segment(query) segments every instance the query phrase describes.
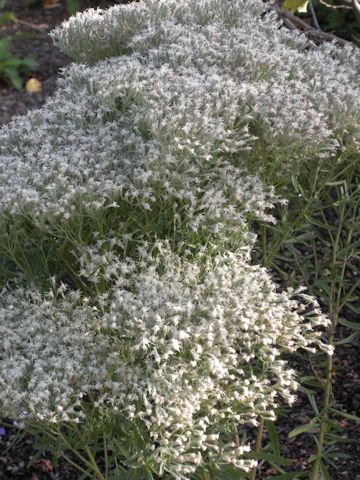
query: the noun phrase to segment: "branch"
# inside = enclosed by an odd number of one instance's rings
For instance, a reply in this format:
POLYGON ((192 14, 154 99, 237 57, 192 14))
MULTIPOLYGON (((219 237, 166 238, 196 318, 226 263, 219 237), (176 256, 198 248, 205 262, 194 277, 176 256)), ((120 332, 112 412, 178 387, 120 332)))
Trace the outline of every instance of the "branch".
POLYGON ((313 22, 315 28, 320 31, 321 29, 320 25, 319 25, 315 10, 313 5, 312 0, 309 0, 309 7, 311 14, 313 22))
POLYGON ((324 0, 319 0, 321 4, 322 4, 327 7, 333 9, 347 9, 351 10, 353 9, 352 4, 352 0, 343 0, 343 4, 339 5, 335 5, 331 4, 324 0))
POLYGON ((15 23, 17 23, 26 27, 37 31, 41 33, 45 33, 48 31, 49 27, 48 25, 44 24, 34 24, 17 18, 15 21, 15 23))
MULTIPOLYGON (((305 22, 301 19, 292 13, 281 9, 275 6, 272 6, 269 8, 275 10, 280 17, 284 20, 284 25, 288 26, 290 21, 290 30, 293 30, 292 26, 296 26, 296 28, 301 30, 304 34, 312 40, 321 42, 328 41, 333 41, 337 44, 341 46, 350 45, 356 47, 353 43, 338 37, 334 34, 318 30, 310 26, 305 22)), ((360 7, 359 0, 352 0, 359 3, 359 9, 360 7)))
POLYGON ((352 4, 355 15, 358 23, 360 23, 360 1, 358 0, 352 0, 352 4))

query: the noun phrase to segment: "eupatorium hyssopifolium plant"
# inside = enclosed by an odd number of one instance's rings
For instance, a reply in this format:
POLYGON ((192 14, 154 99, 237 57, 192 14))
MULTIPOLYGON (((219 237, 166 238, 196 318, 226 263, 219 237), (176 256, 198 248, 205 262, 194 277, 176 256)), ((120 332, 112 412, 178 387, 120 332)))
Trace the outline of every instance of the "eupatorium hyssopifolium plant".
POLYGON ((327 324, 315 300, 298 292, 279 292, 265 269, 250 264, 250 254, 255 238, 251 228, 253 220, 274 221, 268 210, 278 201, 271 183, 282 182, 314 164, 332 158, 343 148, 359 148, 359 128, 359 54, 330 45, 316 49, 302 36, 285 31, 259 0, 148 1, 102 10, 91 10, 78 15, 53 32, 54 42, 77 62, 64 69, 56 94, 40 109, 14 121, 0 131, 0 242, 1 280, 0 401, 3 414, 22 417, 25 424, 37 421, 46 424, 85 424, 90 411, 99 430, 108 417, 120 419, 119 437, 102 431, 121 468, 145 468, 160 475, 188 478, 203 470, 233 466, 247 472, 255 463, 244 455, 250 446, 232 442, 237 425, 256 422, 256 417, 271 418, 281 396, 292 402, 297 380, 280 354, 302 349, 324 348, 318 328, 327 324))

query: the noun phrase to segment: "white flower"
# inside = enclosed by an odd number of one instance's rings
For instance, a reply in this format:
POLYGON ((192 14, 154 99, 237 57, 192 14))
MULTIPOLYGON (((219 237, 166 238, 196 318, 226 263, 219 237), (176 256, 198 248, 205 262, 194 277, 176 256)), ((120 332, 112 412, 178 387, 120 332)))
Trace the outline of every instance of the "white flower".
MULTIPOLYGON (((26 409, 28 418, 53 421, 82 421, 81 400, 86 393, 96 393, 95 407, 113 415, 121 413, 134 422, 140 421, 152 439, 148 446, 153 463, 165 462, 168 468, 176 467, 184 474, 177 457, 186 458, 187 465, 193 469, 207 461, 226 461, 246 470, 250 464, 240 459, 248 447, 224 451, 227 447, 219 438, 219 429, 253 421, 258 412, 272 419, 280 396, 292 401, 291 391, 295 389, 294 373, 280 357, 281 353, 304 347, 323 346, 311 325, 325 324, 323 317, 303 317, 298 312, 303 308, 285 292, 279 294, 265 269, 250 265, 242 253, 229 253, 213 258, 204 256, 196 260, 185 260, 172 252, 164 242, 160 253, 152 254, 144 250, 147 265, 134 265, 124 279, 121 269, 122 260, 114 256, 112 260, 114 274, 107 291, 90 299, 60 291, 56 297, 44 295, 36 289, 3 290, 1 294, 0 325, 1 375, 0 384, 0 399, 3 413, 16 416, 26 409)), ((84 265, 89 254, 98 275, 95 281, 90 274, 89 280, 101 283, 106 277, 107 257, 97 254, 97 246, 91 246, 84 249, 80 263, 84 265)))

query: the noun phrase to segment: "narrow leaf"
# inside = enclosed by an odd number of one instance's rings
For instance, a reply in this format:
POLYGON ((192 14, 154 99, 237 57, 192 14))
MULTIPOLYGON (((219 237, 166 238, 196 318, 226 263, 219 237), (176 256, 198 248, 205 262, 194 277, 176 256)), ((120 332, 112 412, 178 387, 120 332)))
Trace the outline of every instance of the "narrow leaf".
POLYGON ((335 342, 335 346, 342 345, 344 345, 352 342, 360 335, 360 331, 356 331, 352 333, 352 334, 345 338, 335 342))
POLYGON ((272 449, 275 454, 280 457, 280 445, 278 436, 274 422, 267 420, 266 419, 265 424, 270 440, 272 449))
POLYGON ((247 458, 259 460, 263 460, 280 465, 290 465, 291 461, 283 457, 274 454, 263 452, 251 452, 245 456, 247 458))
POLYGON ((338 322, 342 325, 350 328, 354 330, 360 330, 360 322, 353 322, 349 321, 344 318, 340 317, 338 320, 338 322))
POLYGON ((314 429, 317 420, 318 419, 314 418, 309 423, 302 425, 299 426, 294 429, 288 434, 288 438, 293 438, 300 434, 308 432, 314 429))
POLYGON ((343 417, 356 422, 360 423, 360 417, 359 417, 355 415, 349 414, 346 412, 340 410, 332 409, 330 409, 334 412, 342 416, 343 417))
POLYGON ((322 463, 320 465, 320 471, 322 476, 324 480, 331 480, 331 478, 326 466, 322 463))
POLYGON ((294 480, 305 476, 307 472, 299 471, 298 472, 294 472, 286 473, 278 475, 271 477, 271 480, 294 480))

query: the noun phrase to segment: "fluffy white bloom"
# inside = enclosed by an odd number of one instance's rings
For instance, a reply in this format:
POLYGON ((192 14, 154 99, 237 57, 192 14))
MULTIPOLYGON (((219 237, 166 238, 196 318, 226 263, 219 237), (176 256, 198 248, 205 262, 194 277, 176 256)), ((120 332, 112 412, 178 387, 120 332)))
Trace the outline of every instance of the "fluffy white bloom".
MULTIPOLYGON (((108 272, 109 263, 104 244, 84 249, 79 263, 86 265, 89 278, 92 270, 97 272, 96 285, 105 287, 96 297, 85 298, 77 293, 59 291, 54 295, 43 295, 35 289, 10 292, 6 289, 1 293, 0 327, 1 375, 0 384, 1 409, 11 416, 26 410, 27 417, 55 421, 82 419, 83 412, 82 397, 86 394, 94 397, 98 408, 124 417, 148 431, 147 460, 185 476, 184 463, 190 473, 207 461, 231 463, 242 469, 249 469, 254 462, 242 459, 245 447, 232 450, 219 433, 233 430, 234 425, 255 421, 258 414, 272 419, 279 396, 288 397, 289 391, 297 388, 293 372, 280 357, 281 353, 322 345, 312 325, 326 324, 313 300, 308 298, 309 306, 316 308, 311 315, 304 315, 304 307, 286 292, 279 294, 264 268, 249 265, 241 253, 230 253, 210 259, 207 255, 194 260, 187 260, 171 253, 167 245, 159 244, 152 254, 143 247, 143 264, 127 258, 124 274, 124 262, 112 257, 111 281, 108 272)), ((139 451, 136 461, 141 462, 143 452, 139 451)), ((124 432, 123 443, 129 441, 124 432)))
MULTIPOLYGON (((126 54, 128 58, 140 58, 143 63, 165 64, 174 69, 193 66, 206 75, 210 69, 225 79, 232 78, 243 93, 243 100, 239 107, 239 117, 250 115, 253 127, 263 144, 267 139, 267 148, 274 156, 280 149, 288 152, 284 168, 292 168, 305 158, 331 151, 344 141, 359 146, 358 124, 359 120, 359 74, 360 54, 356 49, 349 47, 340 49, 329 43, 317 48, 303 36, 281 28, 274 12, 264 14, 266 7, 260 0, 251 1, 233 0, 226 2, 219 0, 162 0, 158 1, 148 0, 125 7, 117 6, 104 12, 91 10, 78 15, 53 32, 53 38, 60 48, 78 61, 92 64, 104 59, 126 54)), ((264 155, 262 161, 271 160, 264 155)))
POLYGON ((136 465, 147 463, 160 476, 164 470, 179 479, 189 478, 198 467, 228 464, 248 471, 254 462, 243 457, 249 446, 236 447, 231 439, 236 424, 255 424, 258 414, 271 419, 280 396, 292 402, 296 376, 280 355, 300 349, 324 348, 319 333, 326 322, 314 300, 303 295, 301 305, 290 292, 279 293, 265 270, 248 262, 254 238, 250 223, 255 219, 274 221, 268 211, 278 199, 270 183, 289 174, 293 176, 313 162, 326 162, 327 156, 359 148, 359 53, 330 45, 315 49, 305 38, 282 29, 273 13, 267 13, 261 0, 149 0, 78 14, 52 33, 56 43, 79 63, 65 68, 56 93, 43 108, 16 119, 0 131, 0 250, 2 291, 0 297, 0 403, 3 414, 53 422, 82 421, 89 403, 103 415, 119 416, 124 433, 122 441, 135 445, 134 432, 140 432, 133 459, 136 465))
POLYGON ((273 13, 262 15, 265 7, 261 1, 182 0, 149 1, 117 6, 106 11, 90 10, 73 17, 53 33, 56 43, 67 53, 85 64, 74 64, 64 70, 57 93, 42 110, 15 121, 0 133, 0 209, 14 213, 30 209, 31 216, 50 215, 69 219, 80 202, 83 209, 99 209, 115 203, 124 207, 121 200, 149 212, 160 199, 181 218, 185 207, 188 229, 203 229, 224 233, 232 223, 243 223, 250 207, 253 215, 262 217, 273 199, 250 173, 272 178, 287 171, 293 174, 307 161, 316 162, 344 147, 359 147, 359 127, 360 95, 358 66, 360 55, 350 49, 339 50, 331 44, 317 49, 301 35, 297 36, 279 27, 273 13))

